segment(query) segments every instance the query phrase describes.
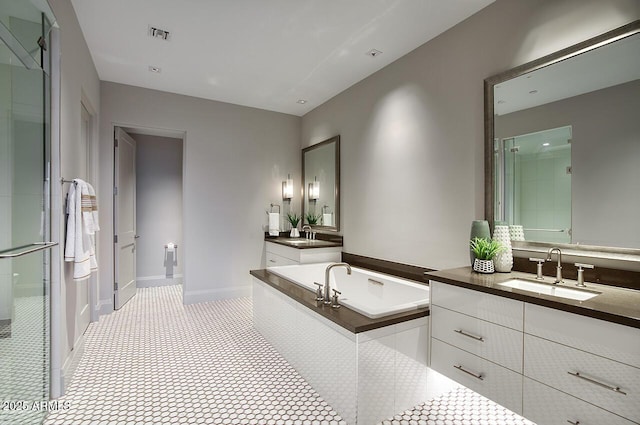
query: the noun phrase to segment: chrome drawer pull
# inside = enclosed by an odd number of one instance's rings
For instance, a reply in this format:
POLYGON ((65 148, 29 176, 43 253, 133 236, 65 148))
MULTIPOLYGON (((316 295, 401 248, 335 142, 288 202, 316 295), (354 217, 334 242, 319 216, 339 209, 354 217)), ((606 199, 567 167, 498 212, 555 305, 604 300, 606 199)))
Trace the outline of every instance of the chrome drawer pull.
POLYGON ((616 387, 602 383, 596 380, 586 377, 582 375, 578 372, 567 372, 568 374, 586 381, 604 388, 623 395, 627 395, 627 393, 620 390, 620 387, 616 387))
POLYGON ((576 422, 569 420, 567 420, 567 422, 573 425, 578 425, 581 423, 578 421, 574 421, 576 422))
POLYGON ((473 335, 465 332, 465 331, 457 329, 454 329, 454 332, 481 342, 484 342, 484 338, 482 337, 473 335))
POLYGON ((369 278, 368 281, 368 282, 376 285, 383 286, 384 284, 383 282, 373 279, 369 278))
POLYGON ((477 374, 467 370, 461 365, 454 365, 454 369, 455 368, 477 379, 481 380, 485 379, 484 378, 482 374, 477 374))
POLYGON ((270 259, 269 262, 274 263, 276 263, 276 261, 272 259, 270 259))

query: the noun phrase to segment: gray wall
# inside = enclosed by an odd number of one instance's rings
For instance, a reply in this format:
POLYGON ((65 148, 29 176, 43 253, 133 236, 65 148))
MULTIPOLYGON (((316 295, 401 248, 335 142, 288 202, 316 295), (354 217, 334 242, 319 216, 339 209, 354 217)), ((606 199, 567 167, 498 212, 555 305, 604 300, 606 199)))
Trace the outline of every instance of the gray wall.
POLYGON ((136 134, 131 135, 136 141, 136 231, 140 237, 136 244, 136 270, 138 287, 165 284, 181 283, 183 257, 180 250, 183 246, 182 233, 182 185, 183 143, 181 139, 166 137, 136 134), (172 253, 165 253, 164 245, 170 242, 177 244, 179 251, 172 253))
MULTIPOLYGON (((102 193, 108 193, 113 183, 113 125, 185 131, 183 187, 184 249, 179 250, 184 262, 184 298, 186 303, 250 295, 250 270, 264 266, 263 252, 264 226, 268 223, 265 211, 271 202, 282 204, 281 185, 289 172, 295 181, 300 181, 300 117, 102 81, 101 92, 100 168, 100 187, 102 193)), ((101 201, 101 235, 109 235, 113 233, 112 198, 104 196, 101 201)), ((108 237, 102 237, 99 246, 104 264, 113 264, 112 244, 108 237)), ((113 282, 113 270, 109 266, 100 269, 101 282, 113 282)), ((101 298, 106 302, 112 298, 112 287, 107 284, 101 286, 101 298)))
POLYGON ((440 269, 465 265, 468 261, 468 237, 471 220, 483 218, 483 145, 483 80, 490 76, 610 30, 640 17, 640 3, 636 0, 499 0, 475 15, 335 97, 304 116, 302 122, 302 146, 307 147, 337 134, 341 134, 341 187, 342 229, 345 251, 353 253, 440 269))
POLYGON ((640 109, 640 81, 634 81, 564 100, 496 117, 496 137, 503 138, 566 125, 572 125, 571 163, 572 167, 571 188, 573 243, 634 248, 640 248, 640 195, 637 188, 640 177, 640 121, 637 116, 640 109))

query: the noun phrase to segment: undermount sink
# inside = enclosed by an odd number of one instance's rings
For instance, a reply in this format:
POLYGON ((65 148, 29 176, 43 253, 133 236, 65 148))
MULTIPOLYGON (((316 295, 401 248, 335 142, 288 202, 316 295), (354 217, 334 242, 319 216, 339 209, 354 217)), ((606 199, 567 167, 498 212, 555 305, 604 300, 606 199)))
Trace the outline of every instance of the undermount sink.
POLYGON ((585 301, 601 294, 598 292, 588 290, 569 288, 565 286, 544 283, 534 282, 518 279, 513 279, 499 284, 499 285, 516 289, 563 298, 581 301, 585 301))

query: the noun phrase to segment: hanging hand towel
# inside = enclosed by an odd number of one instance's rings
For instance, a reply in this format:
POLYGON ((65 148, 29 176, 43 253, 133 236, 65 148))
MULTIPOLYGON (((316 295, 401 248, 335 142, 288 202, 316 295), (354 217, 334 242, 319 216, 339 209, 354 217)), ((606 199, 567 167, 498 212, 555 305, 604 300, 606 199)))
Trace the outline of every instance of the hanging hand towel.
POLYGON ((87 184, 82 179, 75 179, 70 187, 67 198, 67 227, 65 247, 65 262, 74 262, 73 273, 73 279, 77 281, 88 279, 91 273, 97 269, 97 263, 95 257, 95 250, 91 229, 95 235, 97 221, 95 225, 93 219, 90 194, 87 184), (83 211, 83 197, 85 206, 83 211), (84 215, 87 211, 90 215, 84 215))
POLYGON ((280 220, 280 214, 278 213, 269 213, 269 235, 272 236, 279 236, 280 220))

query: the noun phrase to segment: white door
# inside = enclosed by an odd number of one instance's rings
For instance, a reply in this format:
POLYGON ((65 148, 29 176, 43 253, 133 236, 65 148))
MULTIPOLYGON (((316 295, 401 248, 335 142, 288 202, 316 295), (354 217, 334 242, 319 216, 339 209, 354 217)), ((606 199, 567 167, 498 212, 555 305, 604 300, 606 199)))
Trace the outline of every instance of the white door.
POLYGON ((119 309, 136 294, 136 174, 135 169, 136 141, 121 129, 116 127, 115 132, 115 157, 114 217, 114 251, 115 265, 114 304, 115 309, 119 309))

